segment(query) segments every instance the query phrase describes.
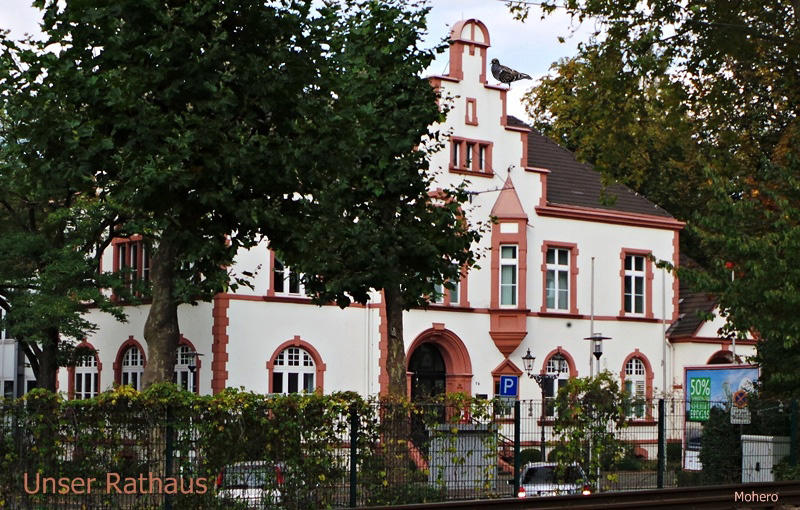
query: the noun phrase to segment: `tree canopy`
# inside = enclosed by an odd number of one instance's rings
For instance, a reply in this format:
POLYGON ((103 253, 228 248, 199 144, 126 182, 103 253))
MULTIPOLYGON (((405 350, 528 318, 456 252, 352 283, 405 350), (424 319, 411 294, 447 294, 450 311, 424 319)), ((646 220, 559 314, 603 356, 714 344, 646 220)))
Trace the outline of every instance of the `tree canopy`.
POLYGON ((284 229, 271 242, 296 269, 304 273, 305 290, 319 302, 335 301, 341 306, 369 301, 371 291, 382 291, 386 306, 389 343, 386 363, 390 394, 406 395, 406 372, 401 311, 427 304, 436 294, 436 285, 452 285, 476 259, 471 247, 479 238, 481 226, 468 223, 459 206, 468 199, 464 187, 434 190, 428 154, 443 147, 431 125, 444 119, 447 105, 438 106, 436 93, 427 80, 419 78, 434 57, 434 50, 420 47, 427 9, 400 1, 363 1, 344 8, 332 7, 321 11, 334 35, 329 40, 330 52, 322 83, 323 94, 314 102, 306 103, 311 108, 300 127, 299 137, 314 140, 303 154, 292 153, 289 166, 303 169, 296 200, 283 202, 284 229))
MULTIPOLYGON (((798 211, 798 163, 800 123, 800 5, 795 2, 745 0, 741 2, 712 1, 621 3, 610 0, 591 1, 568 0, 543 3, 543 18, 560 8, 581 21, 592 18, 600 27, 590 42, 580 45, 577 57, 555 64, 551 73, 529 95, 532 112, 538 116, 539 127, 562 141, 608 176, 630 185, 688 223, 688 251, 702 262, 703 270, 681 273, 699 289, 718 295, 722 312, 729 319, 727 334, 755 333, 761 340, 757 354, 763 368, 762 383, 776 393, 800 393, 800 380, 784 373, 782 362, 796 355, 800 322, 795 310, 800 273, 792 259, 797 245, 798 211), (737 268, 732 284, 730 266, 737 268)), ((511 10, 522 18, 530 14, 531 2, 511 2, 511 10)))

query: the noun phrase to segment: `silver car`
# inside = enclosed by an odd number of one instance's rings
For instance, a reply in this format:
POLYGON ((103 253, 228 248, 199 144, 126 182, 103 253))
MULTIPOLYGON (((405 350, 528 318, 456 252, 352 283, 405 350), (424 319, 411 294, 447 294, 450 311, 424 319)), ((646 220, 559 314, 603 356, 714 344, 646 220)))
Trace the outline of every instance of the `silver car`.
POLYGON ((541 462, 534 462, 524 465, 520 473, 520 487, 517 496, 521 498, 575 494, 589 495, 592 491, 590 486, 586 483, 587 478, 580 465, 574 464, 558 469, 557 463, 541 462))
POLYGON ((217 497, 225 501, 252 508, 270 508, 280 503, 282 498, 281 487, 284 482, 284 466, 280 463, 274 463, 263 461, 250 461, 246 462, 240 462, 226 466, 218 477, 216 486, 217 490, 217 497))

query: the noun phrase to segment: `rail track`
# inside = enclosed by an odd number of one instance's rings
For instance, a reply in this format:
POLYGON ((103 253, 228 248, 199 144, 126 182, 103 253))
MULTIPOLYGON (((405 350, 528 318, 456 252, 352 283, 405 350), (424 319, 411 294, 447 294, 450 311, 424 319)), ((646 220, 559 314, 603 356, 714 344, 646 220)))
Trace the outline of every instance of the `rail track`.
POLYGON ((515 510, 530 509, 544 510, 571 509, 633 510, 638 509, 656 510, 679 508, 683 510, 774 509, 791 508, 795 505, 800 505, 800 481, 758 483, 705 487, 679 488, 604 493, 587 496, 561 496, 521 499, 515 498, 484 500, 456 501, 437 503, 372 507, 362 507, 371 510, 461 510, 484 509, 500 510, 511 509, 515 510))

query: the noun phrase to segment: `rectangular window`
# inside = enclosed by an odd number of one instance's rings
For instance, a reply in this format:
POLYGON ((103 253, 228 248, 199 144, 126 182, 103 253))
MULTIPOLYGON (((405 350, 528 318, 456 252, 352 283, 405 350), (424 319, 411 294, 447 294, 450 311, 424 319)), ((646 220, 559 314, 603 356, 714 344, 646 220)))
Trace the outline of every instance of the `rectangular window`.
POLYGON ((569 310, 569 273, 570 253, 568 249, 560 248, 549 248, 546 253, 546 306, 548 309, 561 310, 569 310))
POLYGON ((555 417, 555 407, 554 403, 557 391, 567 384, 568 379, 564 378, 559 378, 557 379, 548 379, 543 381, 543 395, 545 399, 545 416, 550 417, 555 417))
POLYGON ((625 255, 624 278, 624 309, 626 313, 640 314, 644 314, 645 278, 645 257, 640 255, 625 255))
POLYGON ((283 293, 294 294, 303 294, 302 290, 300 274, 288 268, 279 260, 275 257, 274 262, 274 292, 279 294, 283 293))
POLYGON ((273 382, 272 393, 283 393, 283 373, 281 372, 274 371, 272 375, 273 382))
POLYGON ((294 372, 287 373, 287 393, 298 393, 298 373, 294 372))
POLYGON ((274 291, 277 293, 284 293, 284 282, 285 278, 284 273, 284 266, 279 260, 275 259, 274 262, 274 291))
POLYGON ((453 137, 451 137, 451 155, 450 168, 465 171, 474 171, 484 173, 491 173, 491 149, 492 143, 478 140, 469 140, 453 137))
POLYGON ((314 374, 307 373, 303 375, 303 390, 310 393, 314 392, 314 374))
POLYGON ((294 294, 300 294, 300 280, 299 276, 296 272, 289 270, 289 293, 294 294))
POLYGON ((141 279, 148 283, 150 279, 150 258, 148 246, 140 240, 126 240, 114 244, 116 262, 118 271, 123 272, 128 290, 131 294, 140 295, 140 290, 137 290, 136 282, 141 279))
POLYGON ((146 282, 150 282, 150 261, 149 250, 143 250, 142 257, 142 279, 146 282))
POLYGON ((446 284, 448 289, 450 298, 450 305, 459 305, 460 285, 460 281, 451 281, 446 284))
POLYGON ((444 295, 444 289, 442 284, 434 284, 435 295, 432 302, 438 304, 442 304, 445 302, 444 295))
POLYGON ((117 254, 118 266, 120 270, 127 267, 127 244, 121 242, 117 247, 117 254))
MULTIPOLYGON (((502 418, 506 418, 513 417, 514 409, 514 403, 503 400, 497 400, 494 406, 494 413, 495 417, 502 418)), ((499 377, 494 380, 494 396, 496 397, 500 396, 500 388, 499 377)))
POLYGON ((517 286, 518 274, 517 245, 502 245, 500 248, 500 304, 504 306, 515 306, 517 303, 517 286))
POLYGON ((9 380, 5 380, 7 381, 3 381, 3 398, 11 399, 15 397, 14 392, 14 382, 9 380))
POLYGON ((625 410, 627 415, 632 418, 643 418, 645 414, 645 405, 644 401, 645 397, 645 382, 642 380, 626 380, 624 385, 626 393, 635 401, 625 410))

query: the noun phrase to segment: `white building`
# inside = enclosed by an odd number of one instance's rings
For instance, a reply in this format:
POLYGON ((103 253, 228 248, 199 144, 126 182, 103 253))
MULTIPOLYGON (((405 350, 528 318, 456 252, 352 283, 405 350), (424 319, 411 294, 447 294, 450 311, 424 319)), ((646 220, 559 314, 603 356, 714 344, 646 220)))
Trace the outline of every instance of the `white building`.
MULTIPOLYGON (((605 193, 617 197, 613 205, 602 204, 600 174, 575 160, 572 154, 506 114, 507 86, 492 84, 487 60, 491 35, 481 21, 466 19, 453 26, 448 75, 430 78, 432 85, 454 100, 446 125, 440 127, 453 133, 448 147, 431 158, 441 186, 452 185, 468 178, 473 199, 464 209, 471 219, 498 218, 480 244, 490 249, 478 268, 466 273, 455 291, 447 290, 443 302, 404 314, 409 391, 412 396, 446 391, 493 397, 500 375, 522 375, 522 356, 529 350, 536 358, 536 372, 561 372, 559 379, 590 375, 592 355, 587 337, 594 332, 608 337, 599 365, 619 376, 625 386, 641 396, 654 396, 680 389, 684 364, 704 363, 725 345, 716 335, 715 324, 700 326, 704 331, 665 340, 665 330, 679 318, 679 284, 672 274, 656 268, 650 257, 678 264, 681 223, 642 197, 621 186, 611 185, 605 193)), ((385 311, 378 295, 368 306, 312 306, 293 275, 263 246, 239 254, 236 269, 256 272, 254 288, 216 296, 211 303, 180 306, 179 317, 182 335, 178 369, 182 381, 204 394, 241 386, 259 392, 323 391, 352 390, 368 396, 385 392, 389 383, 385 366, 387 339, 385 311), (195 364, 191 352, 203 354, 195 364)), ((99 311, 88 314, 100 327, 85 342, 98 350, 97 356, 59 372, 59 388, 81 398, 121 383, 139 385, 147 354, 143 331, 148 306, 127 306, 128 322, 120 323, 99 311)), ((150 267, 139 239, 117 239, 102 258, 103 271, 132 266, 145 279, 150 267)), ((542 393, 534 381, 521 377, 520 398, 539 398, 542 393)))

